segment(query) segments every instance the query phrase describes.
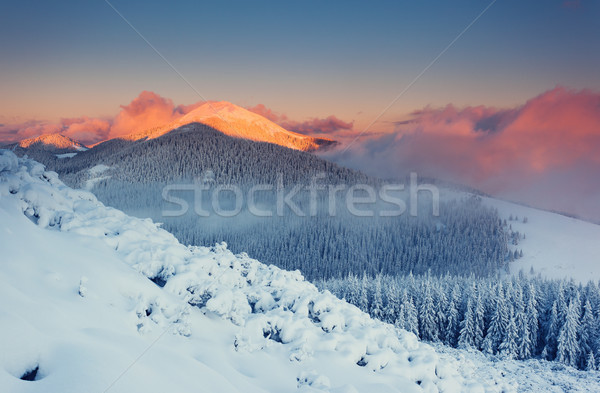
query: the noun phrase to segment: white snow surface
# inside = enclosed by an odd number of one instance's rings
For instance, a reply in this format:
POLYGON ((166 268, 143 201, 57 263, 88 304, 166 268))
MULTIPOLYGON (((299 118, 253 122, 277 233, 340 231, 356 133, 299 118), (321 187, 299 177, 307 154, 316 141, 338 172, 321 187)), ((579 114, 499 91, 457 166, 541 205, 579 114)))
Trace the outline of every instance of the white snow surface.
POLYGON ((102 164, 98 164, 88 170, 88 178, 85 182, 84 187, 85 190, 91 191, 96 184, 101 181, 110 178, 110 176, 103 176, 103 173, 110 169, 110 167, 106 165, 102 164))
POLYGON ((56 157, 60 159, 70 158, 74 158, 73 157, 78 154, 76 153, 65 153, 61 154, 56 154, 56 157))
POLYGON ((600 280, 600 225, 595 224, 570 217, 513 203, 491 198, 484 198, 484 202, 491 206, 497 208, 501 217, 508 220, 511 215, 519 220, 507 221, 514 231, 518 231, 526 235, 517 246, 510 246, 514 249, 523 250, 523 257, 512 262, 510 266, 511 273, 516 274, 522 271, 527 274, 533 266, 534 274, 540 274, 545 277, 558 279, 571 278, 578 282, 585 283, 591 280, 595 281, 600 280), (522 222, 526 216, 527 222, 522 222))
POLYGON ((484 373, 473 373, 472 366, 452 356, 438 353, 430 346, 418 341, 414 335, 377 321, 348 304, 306 282, 299 272, 288 272, 230 252, 223 243, 212 247, 186 247, 152 221, 132 218, 97 201, 91 193, 66 187, 56 175, 31 160, 18 158, 10 151, 0 151, 0 364, 0 391, 12 392, 224 392, 516 392, 516 384, 491 367, 484 373), (35 382, 18 378, 38 365, 39 369, 35 382), (158 277, 165 281, 163 288, 148 279, 158 277))

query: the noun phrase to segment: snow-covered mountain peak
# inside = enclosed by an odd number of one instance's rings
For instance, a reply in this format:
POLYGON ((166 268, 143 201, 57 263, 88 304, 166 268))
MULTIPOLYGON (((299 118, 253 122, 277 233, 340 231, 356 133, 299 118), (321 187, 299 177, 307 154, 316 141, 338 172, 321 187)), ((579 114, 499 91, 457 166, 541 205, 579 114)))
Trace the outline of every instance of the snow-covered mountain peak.
POLYGON ((18 158, 10 151, 0 151, 0 229, 3 261, 0 271, 0 327, 0 385, 11 391, 105 391, 189 391, 200 386, 209 391, 258 391, 413 392, 511 391, 515 388, 497 373, 474 375, 472 363, 436 353, 431 347, 418 341, 414 335, 374 320, 347 303, 305 281, 299 272, 288 272, 230 252, 224 243, 211 247, 186 247, 152 221, 130 217, 97 201, 91 193, 66 187, 57 176, 32 160, 18 158), (38 368, 39 380, 32 382, 19 379, 26 371, 38 368), (32 244, 24 247, 23 238, 32 244))
POLYGON ((60 152, 71 151, 75 152, 87 150, 86 146, 66 136, 59 134, 46 134, 33 138, 25 139, 19 142, 17 146, 27 149, 35 149, 59 153, 60 152))
POLYGON ((209 126, 229 136, 257 141, 273 143, 293 149, 305 151, 313 151, 336 144, 333 140, 322 138, 316 138, 289 131, 260 115, 226 101, 209 101, 202 104, 177 120, 166 125, 139 133, 130 134, 126 139, 136 140, 146 138, 151 139, 159 137, 173 130, 191 123, 201 123, 209 126))

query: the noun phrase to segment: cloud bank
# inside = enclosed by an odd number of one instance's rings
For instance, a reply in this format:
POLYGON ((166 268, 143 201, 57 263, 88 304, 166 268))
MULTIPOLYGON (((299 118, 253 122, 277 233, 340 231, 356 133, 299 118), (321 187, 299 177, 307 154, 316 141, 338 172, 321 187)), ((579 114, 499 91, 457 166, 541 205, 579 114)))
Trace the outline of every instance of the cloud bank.
POLYGON ((600 94, 589 90, 574 90, 558 87, 530 100, 521 106, 509 109, 497 109, 483 106, 460 108, 449 105, 443 108, 426 108, 412 113, 410 120, 395 123, 394 131, 385 135, 360 141, 343 153, 332 153, 328 157, 340 163, 384 177, 402 176, 411 171, 469 185, 490 193, 544 208, 567 212, 600 221, 600 94))

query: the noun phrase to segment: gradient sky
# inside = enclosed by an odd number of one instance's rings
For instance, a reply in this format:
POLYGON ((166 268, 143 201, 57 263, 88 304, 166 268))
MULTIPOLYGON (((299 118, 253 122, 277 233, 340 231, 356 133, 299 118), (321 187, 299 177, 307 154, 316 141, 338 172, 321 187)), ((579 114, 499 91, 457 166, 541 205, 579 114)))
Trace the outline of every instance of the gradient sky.
MULTIPOLYGON (((486 1, 294 2, 172 1, 168 2, 112 0, 113 4, 190 82, 207 99, 227 100, 247 107, 261 103, 296 120, 333 115, 350 122, 360 131, 451 41, 490 3, 486 1)), ((143 90, 151 90, 180 104, 194 103, 201 99, 103 0, 93 1, 35 1, 3 2, 0 8, 0 123, 13 123, 33 119, 53 121, 63 117, 88 116, 115 116, 120 106, 128 103, 143 90)), ((527 1, 498 0, 391 109, 383 120, 396 120, 411 111, 429 105, 485 105, 511 107, 559 84, 573 88, 600 89, 600 1, 527 1)))

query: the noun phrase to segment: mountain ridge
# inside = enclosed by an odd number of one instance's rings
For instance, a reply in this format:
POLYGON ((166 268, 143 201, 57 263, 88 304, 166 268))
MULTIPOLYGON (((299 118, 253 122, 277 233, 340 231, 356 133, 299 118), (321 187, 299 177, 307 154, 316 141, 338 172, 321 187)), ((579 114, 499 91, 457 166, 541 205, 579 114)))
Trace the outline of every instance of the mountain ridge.
POLYGON ((59 133, 55 133, 53 134, 43 134, 39 136, 25 139, 8 146, 14 148, 18 148, 32 150, 32 149, 57 153, 86 151, 88 147, 80 142, 59 133))
POLYGON ((316 138, 287 130, 262 116, 239 106, 226 101, 207 101, 176 120, 165 125, 138 132, 132 133, 120 138, 128 140, 154 139, 187 125, 194 123, 200 123, 213 128, 229 136, 260 142, 267 142, 297 150, 309 152, 325 149, 338 143, 333 140, 324 138, 316 138))

